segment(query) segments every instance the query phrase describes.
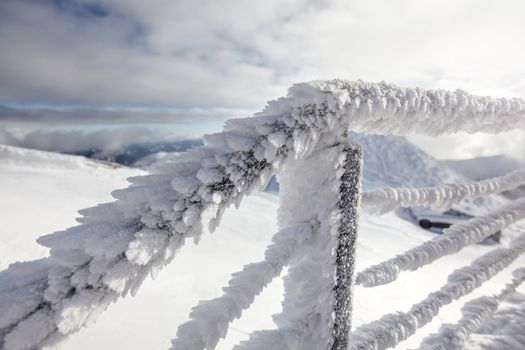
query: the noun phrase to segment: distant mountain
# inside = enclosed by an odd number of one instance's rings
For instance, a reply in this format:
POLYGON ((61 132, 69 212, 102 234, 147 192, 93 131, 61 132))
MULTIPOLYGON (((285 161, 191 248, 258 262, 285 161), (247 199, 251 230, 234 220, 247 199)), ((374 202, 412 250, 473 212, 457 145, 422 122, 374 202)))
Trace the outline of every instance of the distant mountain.
POLYGON ((457 160, 442 160, 440 163, 452 169, 466 177, 473 180, 480 180, 500 176, 515 170, 525 167, 524 163, 516 159, 503 155, 498 155, 494 156, 478 157, 477 158, 457 160))
POLYGON ((204 143, 199 139, 192 139, 188 140, 171 141, 153 142, 146 142, 129 144, 118 150, 108 150, 95 148, 71 152, 67 152, 68 154, 79 155, 89 158, 101 160, 120 164, 128 166, 134 166, 134 163, 145 157, 161 152, 166 153, 181 152, 194 147, 200 146, 204 143))
MULTIPOLYGON (((367 135, 355 133, 350 133, 350 139, 358 142, 363 146, 364 154, 363 183, 364 190, 370 190, 381 186, 402 187, 418 187, 429 186, 466 180, 463 176, 438 161, 408 141, 404 137, 385 135, 367 135)), ((277 181, 274 177, 267 186, 267 191, 276 192, 279 188, 277 181)))
POLYGON ((464 177, 440 162, 410 142, 405 137, 386 135, 368 135, 351 133, 350 138, 358 142, 363 146, 364 154, 364 169, 363 182, 365 190, 368 190, 383 186, 400 187, 413 187, 434 186, 439 184, 464 181, 464 177))

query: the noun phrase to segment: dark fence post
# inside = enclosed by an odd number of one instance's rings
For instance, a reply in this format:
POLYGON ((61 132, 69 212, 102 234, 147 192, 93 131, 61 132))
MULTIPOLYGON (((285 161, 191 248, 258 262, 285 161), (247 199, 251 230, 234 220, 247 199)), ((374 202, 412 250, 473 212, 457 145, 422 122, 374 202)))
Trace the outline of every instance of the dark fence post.
POLYGON ((349 143, 342 151, 346 155, 343 167, 344 171, 340 179, 340 197, 338 205, 340 212, 340 218, 338 232, 338 242, 336 250, 336 283, 334 287, 335 299, 334 312, 335 316, 333 328, 333 340, 332 350, 347 350, 350 342, 350 335, 352 311, 352 296, 354 280, 355 260, 355 250, 360 210, 362 170, 362 150, 359 144, 353 143, 349 143))

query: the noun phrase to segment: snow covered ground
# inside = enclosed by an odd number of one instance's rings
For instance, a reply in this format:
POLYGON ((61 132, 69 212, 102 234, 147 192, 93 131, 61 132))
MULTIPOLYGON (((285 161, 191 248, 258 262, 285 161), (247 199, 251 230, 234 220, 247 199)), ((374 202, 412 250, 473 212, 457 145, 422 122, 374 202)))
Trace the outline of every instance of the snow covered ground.
POLYGON ((5 269, 10 262, 22 260, 29 260, 46 256, 48 249, 35 244, 35 237, 74 225, 77 210, 103 202, 111 200, 110 191, 126 186, 126 177, 137 174, 141 171, 108 163, 90 160, 79 156, 72 156, 0 145, 0 215, 2 223, 0 227, 0 269, 5 269))
MULTIPOLYGON (((57 349, 167 349, 180 324, 187 320, 189 311, 200 300, 212 298, 221 295, 221 287, 226 285, 231 273, 240 270, 244 264, 261 260, 272 235, 277 231, 276 220, 278 197, 273 194, 261 193, 247 198, 239 210, 228 210, 215 234, 205 236, 197 246, 190 244, 184 246, 172 264, 162 270, 156 279, 146 281, 136 297, 128 297, 113 305, 95 323, 59 345, 57 349)), ((140 170, 114 166, 78 157, 0 146, 0 220, 0 268, 4 269, 9 263, 46 256, 46 250, 34 243, 35 237, 74 225, 77 210, 110 199, 111 190, 126 186, 125 178, 140 173, 140 170)), ((442 258, 433 264, 415 272, 402 273, 395 283, 374 288, 357 287, 355 291, 354 312, 354 327, 370 322, 387 313, 406 310, 446 283, 448 274, 495 247, 476 245, 467 248, 455 255, 442 258)), ((357 271, 391 257, 435 236, 390 212, 383 216, 362 216, 357 252, 357 271)), ((256 300, 253 306, 231 327, 226 339, 220 342, 218 349, 230 349, 253 330, 274 328, 271 315, 279 312, 283 290, 282 281, 278 278, 256 300)), ((510 271, 525 264, 525 260, 523 256, 510 267, 470 295, 444 308, 435 321, 421 329, 415 336, 399 345, 399 349, 414 349, 426 335, 437 330, 442 322, 454 323, 461 317, 460 309, 464 302, 478 296, 496 293, 510 280, 510 271)), ((516 235, 519 226, 504 231, 503 245, 516 235)), ((489 336, 477 335, 471 345, 472 350, 480 347, 489 336)), ((369 160, 371 174, 380 174, 380 169, 372 169, 374 163, 369 160)), ((372 188, 381 179, 368 178, 372 188)), ((424 168, 419 175, 425 177, 424 168)))

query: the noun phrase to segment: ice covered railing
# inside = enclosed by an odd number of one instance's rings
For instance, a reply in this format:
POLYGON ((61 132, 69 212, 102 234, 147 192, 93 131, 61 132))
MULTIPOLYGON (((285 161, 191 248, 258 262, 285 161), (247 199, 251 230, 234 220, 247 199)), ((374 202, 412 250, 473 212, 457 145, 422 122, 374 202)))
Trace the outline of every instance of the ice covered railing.
POLYGON ((501 176, 476 182, 452 184, 445 184, 440 186, 419 188, 399 188, 383 187, 363 194, 363 206, 365 211, 372 214, 383 214, 399 207, 425 206, 438 210, 445 210, 460 202, 464 199, 493 194, 500 193, 507 190, 511 190, 525 183, 525 170, 520 170, 501 176))
MULTIPOLYGON (((55 343, 96 319, 97 315, 120 297, 137 291, 144 279, 170 262, 188 238, 197 241, 205 231, 212 231, 218 225, 223 212, 232 204, 239 205, 245 195, 264 186, 272 174, 277 174, 281 184, 279 218, 280 230, 266 251, 264 261, 248 265, 233 277, 223 296, 200 304, 191 313, 190 320, 179 328, 172 349, 213 349, 221 337, 225 336, 229 323, 246 309, 265 286, 288 265, 282 314, 275 316, 276 330, 255 332, 249 340, 238 345, 237 349, 347 349, 350 341, 352 287, 354 279, 354 253, 360 207, 361 148, 347 138, 347 130, 399 134, 414 132, 430 135, 458 132, 498 132, 525 127, 525 104, 522 100, 474 96, 462 91, 407 89, 384 83, 352 82, 336 80, 296 84, 290 90, 288 96, 269 103, 265 110, 254 117, 227 121, 223 132, 205 136, 205 146, 188 151, 173 163, 158 164, 151 174, 130 179, 131 186, 112 193, 117 201, 82 210, 81 225, 40 238, 38 242, 50 248, 50 257, 38 261, 14 264, 0 274, 0 346, 4 349, 32 349, 55 343)), ((477 283, 491 277, 491 272, 522 252, 523 243, 500 252, 502 264, 487 258, 466 272, 487 271, 477 283)), ((470 190, 458 190, 453 198, 496 192, 518 181, 511 179, 504 184, 480 186, 470 190)), ((360 333, 360 343, 377 344, 369 338, 382 333, 372 324, 370 333, 360 333)), ((414 196, 410 190, 410 199, 400 191, 401 201, 394 200, 394 206, 408 204, 414 196)), ((449 292, 463 287, 463 282, 454 280, 444 289, 449 292)), ((368 207, 373 197, 364 196, 364 204, 368 207)), ((428 199, 439 192, 431 189, 428 199)), ((392 344, 387 339, 380 344, 392 344)))

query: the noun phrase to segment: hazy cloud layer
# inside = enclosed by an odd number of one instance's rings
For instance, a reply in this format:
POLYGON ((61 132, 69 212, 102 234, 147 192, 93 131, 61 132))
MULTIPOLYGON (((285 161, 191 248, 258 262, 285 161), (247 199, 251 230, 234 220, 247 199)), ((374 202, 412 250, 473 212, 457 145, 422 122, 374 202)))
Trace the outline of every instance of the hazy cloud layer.
POLYGON ((7 124, 43 124, 47 125, 74 124, 80 125, 85 124, 94 124, 153 123, 192 123, 197 124, 209 121, 225 120, 230 118, 243 117, 248 117, 252 115, 254 111, 234 108, 201 108, 197 107, 189 108, 154 108, 80 107, 9 107, 0 105, 0 123, 7 124))
POLYGON ((73 130, 34 130, 32 131, 0 130, 0 144, 5 144, 20 147, 58 152, 74 152, 92 149, 100 149, 106 151, 120 150, 125 145, 136 143, 162 141, 172 140, 177 139, 172 135, 142 127, 131 127, 129 128, 121 128, 89 131, 73 130))

